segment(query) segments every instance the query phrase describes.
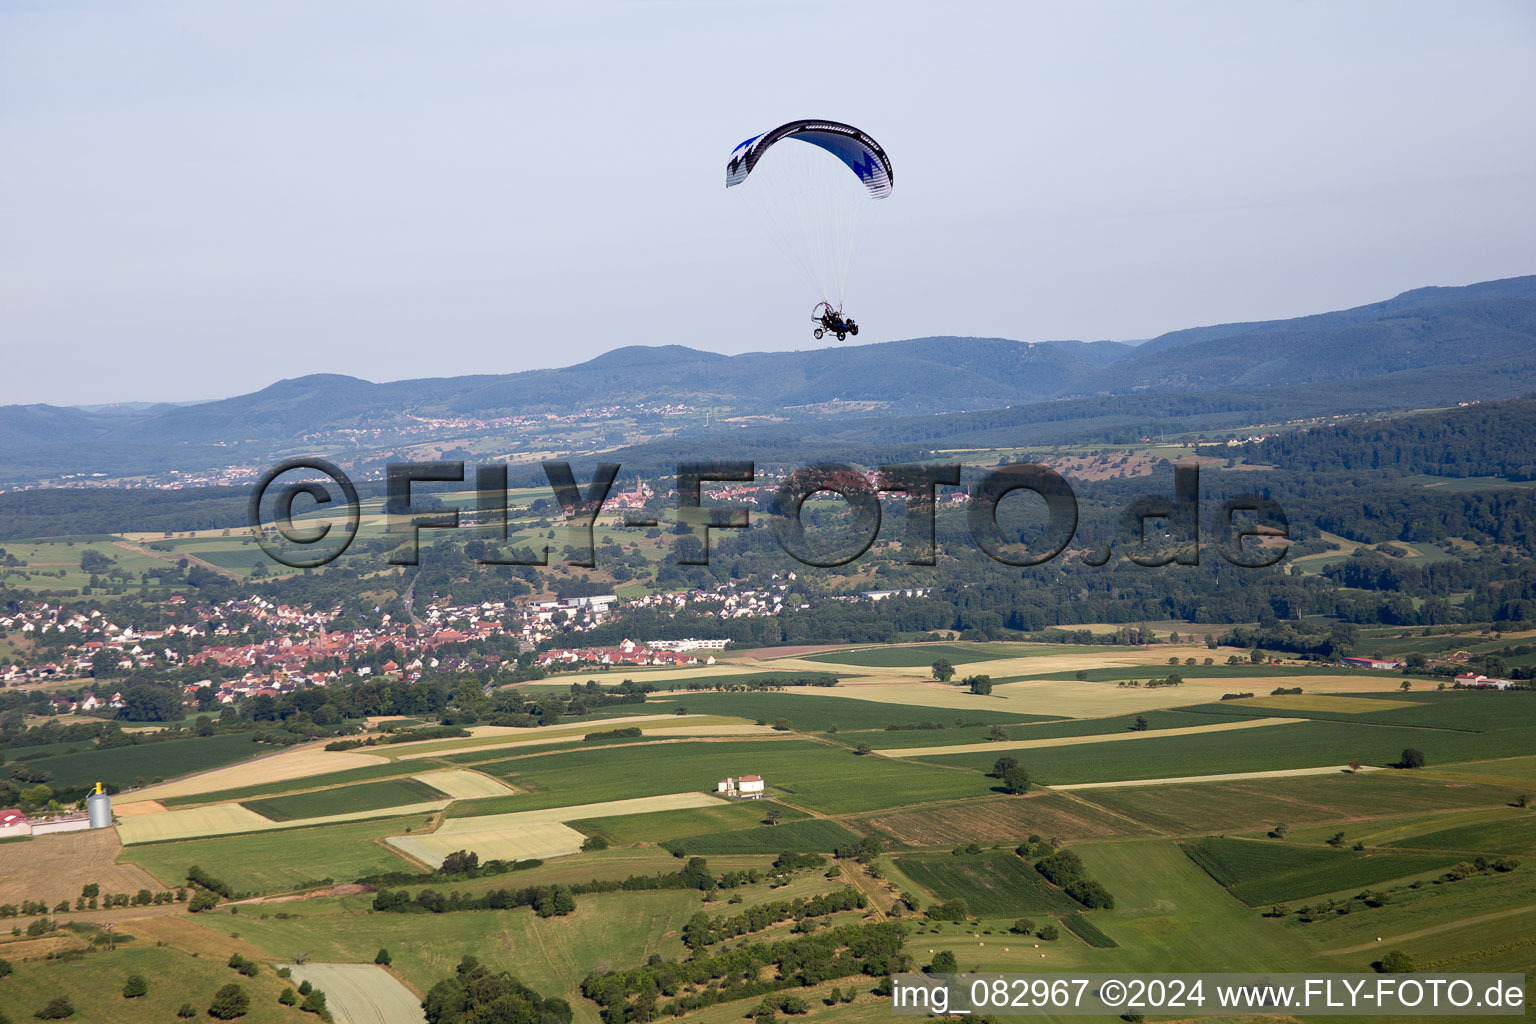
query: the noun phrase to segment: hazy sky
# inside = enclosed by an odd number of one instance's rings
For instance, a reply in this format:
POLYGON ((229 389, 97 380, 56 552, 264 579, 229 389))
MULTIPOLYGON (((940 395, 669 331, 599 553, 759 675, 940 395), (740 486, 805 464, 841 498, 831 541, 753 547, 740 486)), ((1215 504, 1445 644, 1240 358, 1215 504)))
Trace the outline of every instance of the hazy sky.
POLYGON ((847 298, 868 342, 936 334, 1047 338, 1141 338, 1196 324, 1297 315, 1382 299, 1407 288, 1536 273, 1536 5, 1529 3, 1073 3, 513 2, 0 0, 0 403, 185 400, 237 394, 307 372, 341 372, 371 379, 504 372, 576 362, 619 345, 678 343, 721 352, 809 347, 810 289, 722 180, 734 144, 794 117, 832 117, 862 126, 886 146, 897 184, 866 227, 847 298))

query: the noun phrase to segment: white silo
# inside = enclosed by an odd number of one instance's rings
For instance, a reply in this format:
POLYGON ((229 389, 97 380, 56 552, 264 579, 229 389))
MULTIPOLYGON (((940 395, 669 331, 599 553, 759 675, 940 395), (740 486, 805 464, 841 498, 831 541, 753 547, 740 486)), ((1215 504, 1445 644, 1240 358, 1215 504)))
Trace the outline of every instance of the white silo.
POLYGON ((98 782, 95 791, 88 796, 87 803, 87 812, 91 829, 106 828, 112 826, 112 814, 109 794, 104 791, 103 784, 98 782))

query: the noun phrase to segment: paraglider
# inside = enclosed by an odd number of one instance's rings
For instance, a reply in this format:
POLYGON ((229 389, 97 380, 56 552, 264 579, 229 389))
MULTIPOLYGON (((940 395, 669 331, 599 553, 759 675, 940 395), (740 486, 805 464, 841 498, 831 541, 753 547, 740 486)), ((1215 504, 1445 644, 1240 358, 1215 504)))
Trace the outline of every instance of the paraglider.
POLYGON ((859 331, 857 323, 851 318, 844 318, 840 308, 834 309, 829 302, 823 301, 817 305, 813 311, 813 321, 818 325, 813 331, 813 336, 819 341, 827 331, 834 333, 838 340, 844 340, 848 334, 856 336, 859 331))
POLYGON ((727 189, 741 184, 764 220, 769 232, 805 274, 822 299, 813 311, 813 336, 820 339, 829 332, 841 340, 858 333, 858 323, 842 314, 847 277, 859 228, 871 201, 889 197, 893 184, 893 167, 882 147, 870 136, 854 126, 836 121, 810 119, 793 121, 742 142, 733 150, 727 165, 727 189), (804 142, 807 146, 778 146, 787 141, 804 142))

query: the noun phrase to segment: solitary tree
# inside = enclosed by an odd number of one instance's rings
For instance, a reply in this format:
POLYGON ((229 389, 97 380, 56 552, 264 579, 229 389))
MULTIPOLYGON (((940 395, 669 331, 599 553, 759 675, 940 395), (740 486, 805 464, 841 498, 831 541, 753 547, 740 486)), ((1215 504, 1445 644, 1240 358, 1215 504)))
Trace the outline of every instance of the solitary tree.
POLYGON ((933 678, 938 681, 947 683, 953 676, 955 672, 953 665, 946 659, 938 659, 932 663, 931 670, 933 678))
POLYGON ((783 812, 780 808, 772 807, 765 812, 765 820, 770 825, 775 825, 781 820, 783 812))
POLYGON ((1404 748, 1399 763, 1401 768, 1415 769, 1424 767, 1426 763, 1425 754, 1417 748, 1404 748))
POLYGON ((1022 794, 1028 791, 1029 785, 1029 774, 1023 767, 1015 766, 1007 771, 1000 777, 1006 791, 1011 794, 1022 794))
POLYGON ((383 966, 389 966, 393 960, 387 948, 380 948, 375 957, 375 964, 383 966))
POLYGON ((1133 726, 1134 731, 1148 731, 1149 725, 1144 716, 1138 715, 1133 726))
POLYGON ((1415 963, 1410 955, 1400 950, 1392 950, 1382 957, 1375 966, 1380 973, 1412 973, 1415 969, 1415 963))
POLYGON ((989 675, 980 675, 972 677, 968 680, 971 693, 979 695, 990 695, 992 692, 992 682, 989 675))
POLYGON ((148 991, 147 981, 142 975, 132 974, 125 980, 123 991, 124 998, 137 998, 146 995, 148 991))
POLYGON ((1010 738, 1007 732, 1001 725, 993 724, 989 731, 989 741, 996 742, 1001 742, 1006 741, 1010 738))
POLYGON ((860 742, 855 749, 855 753, 860 756, 868 755, 873 752, 871 746, 866 742, 860 742))

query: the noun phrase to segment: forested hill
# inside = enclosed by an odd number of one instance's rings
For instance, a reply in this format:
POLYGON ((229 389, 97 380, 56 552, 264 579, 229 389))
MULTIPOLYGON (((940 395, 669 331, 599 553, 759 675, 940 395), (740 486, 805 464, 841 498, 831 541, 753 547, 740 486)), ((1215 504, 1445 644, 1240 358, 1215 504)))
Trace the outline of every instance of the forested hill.
POLYGON ((1521 481, 1536 480, 1536 397, 1516 400, 1480 403, 1450 410, 1386 420, 1372 420, 1286 434, 1244 447, 1245 459, 1289 470, 1315 472, 1392 469, 1404 475, 1420 474, 1451 477, 1498 477, 1521 481))
POLYGON ((1098 421, 1098 434, 1164 434, 1168 419, 1188 414, 1193 429, 1330 414, 1409 409, 1511 397, 1536 391, 1536 275, 1456 288, 1418 289, 1369 306, 1287 320, 1193 328, 1140 344, 938 337, 810 350, 723 355, 680 346, 622 346, 587 362, 558 369, 376 383, 344 375, 320 374, 282 381, 250 394, 182 407, 63 408, 43 405, 0 407, 0 484, 41 480, 64 474, 132 475, 266 462, 276 452, 311 449, 343 436, 419 440, 422 420, 490 421, 527 414, 563 416, 624 408, 656 420, 647 433, 659 433, 661 404, 709 411, 707 434, 714 439, 755 429, 749 417, 767 415, 790 432, 860 430, 874 440, 916 441, 951 433, 961 445, 1041 438, 1024 425, 1054 423, 1052 437, 1073 427, 1066 420, 1098 421))

